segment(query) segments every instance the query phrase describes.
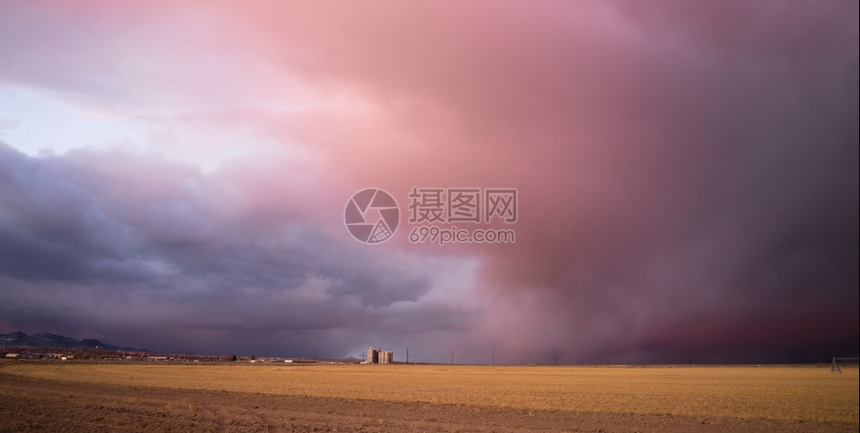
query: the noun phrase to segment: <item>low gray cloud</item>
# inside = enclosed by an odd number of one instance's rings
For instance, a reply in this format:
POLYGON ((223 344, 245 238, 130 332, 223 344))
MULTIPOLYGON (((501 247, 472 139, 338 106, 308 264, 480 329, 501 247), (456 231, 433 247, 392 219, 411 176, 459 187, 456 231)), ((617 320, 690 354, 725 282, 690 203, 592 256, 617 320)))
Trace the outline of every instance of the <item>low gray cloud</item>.
POLYGON ((227 151, 209 173, 161 154, 120 150, 77 150, 58 156, 29 157, 7 146, 0 151, 0 324, 10 331, 74 333, 73 337, 116 335, 118 344, 166 345, 200 351, 248 350, 336 356, 374 343, 423 351, 438 359, 488 360, 491 352, 502 362, 618 362, 743 362, 817 360, 857 352, 860 216, 857 2, 663 2, 652 3, 470 2, 440 8, 419 2, 329 7, 323 3, 224 5, 225 15, 208 4, 189 5, 199 27, 178 26, 187 10, 164 4, 156 15, 148 5, 87 3, 88 8, 55 9, 14 2, 0 22, 16 39, 0 39, 0 52, 13 61, 0 64, 0 83, 31 87, 126 120, 147 117, 154 149, 176 148, 204 160, 211 150, 227 151), (403 234, 378 249, 356 244, 343 229, 344 200, 360 188, 383 187, 400 199, 414 186, 516 187, 520 205, 514 245, 409 245, 403 234), (248 140, 208 147, 222 133, 248 140), (77 31, 93 12, 112 18, 77 31), (127 65, 163 65, 158 74, 127 65))
MULTIPOLYGON (((222 351, 254 334, 259 342, 258 352, 286 353, 300 348, 266 342, 264 336, 282 333, 293 335, 340 330, 361 342, 360 334, 382 328, 382 310, 396 302, 415 302, 430 289, 432 278, 403 267, 364 257, 361 251, 337 243, 310 226, 283 220, 279 232, 259 234, 253 220, 226 220, 207 211, 205 190, 219 195, 218 180, 164 161, 136 161, 134 156, 110 154, 111 162, 135 163, 143 178, 124 176, 125 186, 115 184, 119 179, 99 178, 99 166, 107 155, 95 151, 43 158, 31 158, 5 145, 0 145, 0 275, 2 279, 2 316, 7 323, 58 332, 112 334, 116 338, 161 349, 172 340, 174 348, 196 344, 170 337, 178 327, 193 335, 200 333, 234 335, 205 348, 222 351), (153 182, 170 186, 163 189, 149 184, 149 177, 159 178, 153 182), (206 187, 178 188, 193 182, 206 187), (189 176, 165 179, 183 173, 189 176), (133 185, 146 185, 143 191, 133 185)), ((313 345, 320 356, 342 355, 343 348, 327 342, 313 345)))

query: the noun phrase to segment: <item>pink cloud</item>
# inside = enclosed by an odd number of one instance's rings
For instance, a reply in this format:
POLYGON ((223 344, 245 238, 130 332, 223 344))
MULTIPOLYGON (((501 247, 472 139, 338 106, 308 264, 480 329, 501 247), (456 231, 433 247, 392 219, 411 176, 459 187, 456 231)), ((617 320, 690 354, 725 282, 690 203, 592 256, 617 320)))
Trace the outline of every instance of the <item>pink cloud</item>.
MULTIPOLYGON (((226 223, 247 225, 229 234, 237 239, 263 239, 297 224, 354 253, 340 218, 346 198, 363 187, 383 187, 402 200, 413 186, 516 187, 521 197, 516 245, 412 246, 402 237, 367 255, 379 267, 403 253, 408 275, 423 257, 475 260, 471 317, 458 322, 452 309, 433 310, 436 318, 459 331, 438 346, 453 345, 463 350, 488 337, 518 361, 535 352, 562 352, 586 358, 622 350, 642 354, 664 331, 684 351, 700 332, 671 334, 674 326, 709 330, 705 339, 716 343, 737 337, 739 328, 722 324, 729 311, 742 310, 730 323, 756 323, 783 305, 814 298, 823 311, 840 312, 840 323, 856 326, 857 316, 843 313, 839 304, 856 302, 856 262, 857 226, 856 163, 856 122, 857 69, 856 4, 840 3, 812 8, 805 4, 665 3, 644 8, 632 4, 475 2, 441 5, 421 2, 334 3, 202 2, 122 4, 83 2, 73 7, 16 6, 16 18, 31 25, 13 28, 21 44, 0 44, 0 53, 15 61, 0 68, 0 80, 75 94, 98 107, 159 118, 166 127, 240 131, 275 148, 240 140, 219 150, 239 152, 211 173, 122 153, 68 157, 100 184, 95 186, 123 222, 133 225, 170 225, 185 208, 164 204, 193 202, 205 222, 174 228, 214 239, 226 223)), ((211 148, 202 142, 181 145, 203 155, 211 148)), ((796 329, 780 321, 773 336, 796 329)), ((426 272, 430 287, 443 281, 426 272)))

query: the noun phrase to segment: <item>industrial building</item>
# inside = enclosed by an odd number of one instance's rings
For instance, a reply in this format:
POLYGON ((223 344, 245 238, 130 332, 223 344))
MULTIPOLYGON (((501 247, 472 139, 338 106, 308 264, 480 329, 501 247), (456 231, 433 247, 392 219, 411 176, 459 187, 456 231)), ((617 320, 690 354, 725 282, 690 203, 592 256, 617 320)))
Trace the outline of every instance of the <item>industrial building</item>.
POLYGON ((367 352, 367 356, 365 361, 362 363, 367 364, 389 364, 393 363, 393 352, 389 351, 383 351, 379 348, 370 347, 367 352))

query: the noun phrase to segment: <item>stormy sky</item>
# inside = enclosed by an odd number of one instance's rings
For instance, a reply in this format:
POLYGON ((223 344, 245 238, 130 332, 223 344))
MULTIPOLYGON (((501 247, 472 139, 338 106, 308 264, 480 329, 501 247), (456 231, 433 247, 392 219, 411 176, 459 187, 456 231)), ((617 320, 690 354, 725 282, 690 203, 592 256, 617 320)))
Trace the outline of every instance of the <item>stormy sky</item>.
POLYGON ((357 357, 370 345, 436 362, 527 363, 753 362, 820 361, 858 354, 860 271, 860 166, 858 153, 858 6, 856 1, 662 2, 467 1, 361 2, 96 1, 40 2, 0 0, 0 332, 46 332, 162 351, 275 356, 357 357), (410 192, 415 188, 517 189, 517 221, 465 224, 466 229, 514 229, 515 243, 410 243, 410 192), (375 246, 356 241, 344 225, 344 210, 352 195, 365 188, 382 188, 398 201, 401 222, 390 239, 375 246))

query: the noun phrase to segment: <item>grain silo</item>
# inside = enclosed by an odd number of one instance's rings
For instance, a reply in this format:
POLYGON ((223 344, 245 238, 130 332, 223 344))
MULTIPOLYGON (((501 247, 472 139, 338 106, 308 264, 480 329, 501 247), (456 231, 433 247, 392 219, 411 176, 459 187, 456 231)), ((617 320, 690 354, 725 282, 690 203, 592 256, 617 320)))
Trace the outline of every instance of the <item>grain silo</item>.
POLYGON ((379 363, 379 351, 380 349, 372 347, 370 347, 367 352, 367 356, 366 361, 367 364, 374 364, 379 363))

